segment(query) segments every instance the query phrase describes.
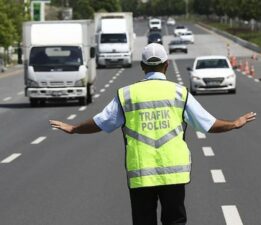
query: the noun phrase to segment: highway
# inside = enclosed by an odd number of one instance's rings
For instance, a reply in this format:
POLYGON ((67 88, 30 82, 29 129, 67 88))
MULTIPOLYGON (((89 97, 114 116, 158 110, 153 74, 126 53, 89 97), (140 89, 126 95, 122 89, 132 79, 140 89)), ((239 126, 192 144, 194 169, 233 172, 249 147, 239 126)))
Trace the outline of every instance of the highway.
MULTIPOLYGON (((93 103, 85 107, 76 106, 75 102, 51 104, 42 107, 30 108, 29 101, 23 94, 23 74, 0 77, 0 119, 1 123, 0 140, 0 225, 131 225, 131 212, 124 166, 124 146, 121 129, 109 134, 102 132, 98 134, 84 135, 69 135, 52 129, 48 123, 48 119, 56 119, 76 124, 100 112, 114 97, 118 88, 143 79, 143 73, 139 64, 141 50, 146 43, 147 21, 135 21, 135 30, 136 36, 134 58, 135 62, 131 68, 110 68, 97 70, 96 90, 93 103)), ((237 71, 237 94, 219 94, 197 95, 197 100, 214 116, 221 119, 234 119, 249 111, 257 112, 257 119, 242 129, 222 134, 208 134, 204 135, 188 128, 186 138, 192 154, 192 181, 187 187, 186 203, 188 218, 188 225, 261 225, 261 216, 260 212, 261 204, 261 181, 260 177, 261 165, 260 133, 261 122, 259 118, 261 114, 261 108, 259 103, 261 98, 261 83, 242 74, 237 71)), ((190 45, 188 54, 179 53, 170 55, 170 63, 167 75, 168 79, 189 87, 189 78, 186 68, 192 65, 193 60, 197 55, 216 54, 227 54, 227 43, 229 43, 232 53, 239 57, 249 57, 251 52, 225 39, 194 24, 186 24, 195 33, 195 45, 190 45)), ((172 28, 164 25, 163 33, 165 48, 172 37, 172 28)))

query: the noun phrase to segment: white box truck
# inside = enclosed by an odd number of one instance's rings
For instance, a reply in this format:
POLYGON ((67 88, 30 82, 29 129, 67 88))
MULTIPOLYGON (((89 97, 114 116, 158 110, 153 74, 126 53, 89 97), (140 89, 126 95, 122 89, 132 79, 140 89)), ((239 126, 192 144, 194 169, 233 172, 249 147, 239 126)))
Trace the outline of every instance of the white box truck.
POLYGON ((131 12, 113 12, 109 13, 95 13, 94 19, 95 23, 96 37, 97 48, 96 55, 96 60, 99 67, 112 66, 122 66, 131 67, 132 63, 133 47, 135 35, 133 31, 133 16, 131 12))
POLYGON ((24 22, 23 26, 23 44, 25 80, 25 95, 29 97, 31 106, 36 106, 43 103, 47 100, 66 99, 77 99, 81 105, 92 102, 93 87, 96 76, 95 46, 94 23, 90 20, 70 20, 65 21, 24 22))

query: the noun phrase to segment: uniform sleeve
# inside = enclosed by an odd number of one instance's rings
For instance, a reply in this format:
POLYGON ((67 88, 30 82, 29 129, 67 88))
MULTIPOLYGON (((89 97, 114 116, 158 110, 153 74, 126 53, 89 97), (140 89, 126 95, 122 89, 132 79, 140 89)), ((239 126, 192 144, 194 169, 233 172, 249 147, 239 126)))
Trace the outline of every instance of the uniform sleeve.
POLYGON ((213 116, 203 108, 199 102, 189 93, 188 92, 188 97, 186 106, 184 114, 184 118, 186 122, 196 130, 205 133, 207 133, 214 123, 215 123, 216 119, 214 116, 213 116))
POLYGON ((120 127, 124 124, 124 118, 122 110, 119 102, 118 97, 115 97, 102 111, 93 117, 93 119, 97 126, 101 128, 100 129, 108 133, 109 133, 120 127))

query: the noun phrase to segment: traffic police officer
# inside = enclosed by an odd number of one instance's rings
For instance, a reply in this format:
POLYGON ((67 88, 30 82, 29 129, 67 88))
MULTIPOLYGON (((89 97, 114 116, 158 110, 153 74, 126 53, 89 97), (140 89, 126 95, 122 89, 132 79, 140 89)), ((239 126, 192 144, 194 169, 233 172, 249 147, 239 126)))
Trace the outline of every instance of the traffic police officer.
POLYGON ((118 94, 104 109, 103 111, 92 118, 78 125, 72 125, 64 123, 60 121, 50 120, 50 124, 54 127, 71 134, 76 133, 82 134, 99 132, 101 130, 109 132, 121 127, 125 138, 126 150, 126 162, 127 176, 130 193, 132 211, 133 225, 157 225, 157 203, 159 198, 161 205, 161 220, 163 225, 185 225, 187 220, 184 203, 185 195, 185 186, 190 180, 191 161, 190 152, 184 139, 184 132, 187 123, 197 130, 204 132, 223 132, 242 127, 247 123, 255 119, 256 114, 252 112, 246 114, 233 121, 220 120, 215 118, 204 109, 187 90, 184 86, 166 80, 165 76, 168 66, 168 57, 163 45, 152 43, 143 48, 141 66, 145 74, 145 79, 131 85, 119 89, 118 94))

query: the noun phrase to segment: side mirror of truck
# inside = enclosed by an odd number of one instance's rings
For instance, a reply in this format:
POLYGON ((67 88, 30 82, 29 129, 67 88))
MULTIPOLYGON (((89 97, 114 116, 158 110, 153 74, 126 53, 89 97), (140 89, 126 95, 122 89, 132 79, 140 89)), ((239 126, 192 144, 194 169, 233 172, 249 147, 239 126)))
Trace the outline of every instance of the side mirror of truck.
POLYGON ((90 56, 91 58, 95 58, 96 54, 96 51, 95 47, 91 47, 90 50, 90 56))

